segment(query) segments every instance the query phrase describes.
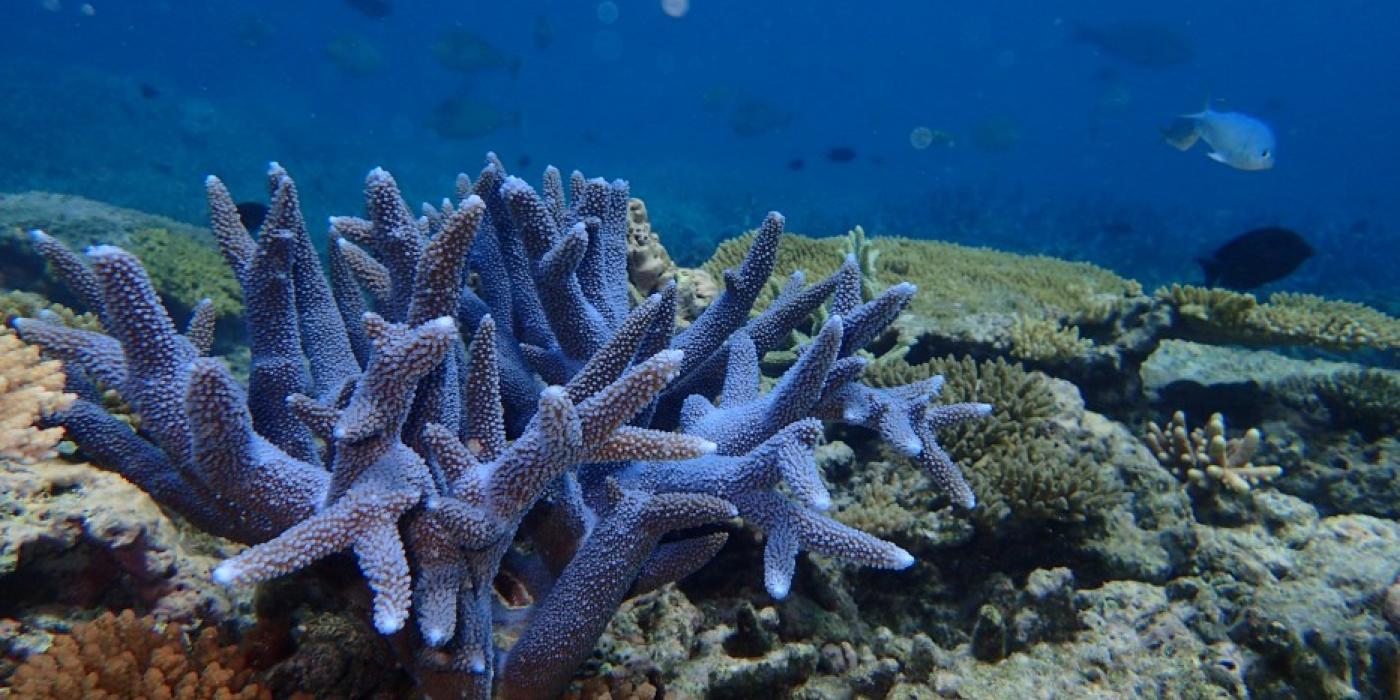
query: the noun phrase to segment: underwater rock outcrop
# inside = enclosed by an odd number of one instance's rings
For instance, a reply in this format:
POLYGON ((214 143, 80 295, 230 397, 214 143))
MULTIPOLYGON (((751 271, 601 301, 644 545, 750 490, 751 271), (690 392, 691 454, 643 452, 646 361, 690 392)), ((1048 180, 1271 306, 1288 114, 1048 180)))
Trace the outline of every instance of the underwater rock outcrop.
POLYGON ((56 244, 42 250, 111 336, 33 319, 15 321, 22 336, 66 360, 81 398, 54 418, 96 463, 117 471, 207 532, 255 545, 216 568, 214 578, 233 585, 269 580, 342 550, 354 553, 374 595, 374 624, 383 634, 405 634, 421 687, 429 694, 547 698, 565 685, 622 601, 702 568, 727 538, 713 527, 737 517, 766 535, 763 583, 774 599, 787 595, 800 551, 812 551, 864 566, 903 569, 914 562, 909 552, 826 516, 831 499, 811 456, 826 421, 865 427, 922 468, 935 488, 963 507, 974 506, 973 491, 935 439, 935 430, 990 413, 987 403, 929 404, 943 383, 940 377, 882 389, 860 383, 867 362, 856 353, 887 328, 914 297, 914 285, 893 283, 864 303, 854 258, 811 286, 795 272, 760 315, 749 313, 773 272, 784 221, 771 213, 711 304, 683 332, 674 332, 676 288, 670 284, 633 307, 627 276, 627 184, 547 171, 539 193, 491 158, 475 182, 460 175, 456 195, 414 218, 390 175, 376 168, 366 179, 367 218, 335 217, 327 277, 311 244, 292 179, 275 163, 269 172, 270 210, 256 241, 239 220, 232 198, 216 177, 207 182, 213 232, 243 291, 253 359, 246 389, 209 352, 213 309, 197 306, 187 332, 178 333, 137 257, 107 244, 88 249, 86 262, 56 244), (826 303, 826 320, 771 391, 760 391, 758 359, 826 303), (89 381, 117 388, 142 418, 139 435, 96 405, 89 381), (499 580, 513 581, 518 596, 498 601, 499 580), (497 639, 514 640, 499 656, 497 639))

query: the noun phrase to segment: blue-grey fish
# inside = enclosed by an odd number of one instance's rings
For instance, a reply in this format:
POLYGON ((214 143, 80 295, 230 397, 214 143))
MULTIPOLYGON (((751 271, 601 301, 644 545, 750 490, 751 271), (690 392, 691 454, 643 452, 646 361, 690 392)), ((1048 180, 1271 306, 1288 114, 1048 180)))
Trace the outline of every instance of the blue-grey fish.
POLYGON ((1164 139, 1179 150, 1188 150, 1199 140, 1203 140, 1213 151, 1207 154, 1212 160, 1246 171, 1266 170, 1273 167, 1275 160, 1275 138, 1271 129, 1265 122, 1245 114, 1236 112, 1216 112, 1207 105, 1201 112, 1179 116, 1170 126, 1162 129, 1164 139))

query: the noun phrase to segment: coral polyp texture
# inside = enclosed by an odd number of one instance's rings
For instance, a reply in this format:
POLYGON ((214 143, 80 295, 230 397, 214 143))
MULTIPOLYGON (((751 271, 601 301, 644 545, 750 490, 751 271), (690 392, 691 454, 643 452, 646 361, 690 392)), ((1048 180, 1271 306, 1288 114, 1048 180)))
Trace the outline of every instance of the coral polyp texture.
POLYGON ((116 616, 109 611, 92 621, 77 625, 70 633, 56 636, 48 651, 25 660, 10 680, 14 697, 50 700, 100 700, 126 698, 169 698, 179 700, 269 700, 273 694, 253 681, 253 673, 236 646, 221 646, 216 629, 207 628, 186 640, 180 625, 171 624, 160 630, 154 617, 138 617, 129 609, 116 616))
POLYGON ((740 263, 724 272, 724 289, 686 329, 676 333, 677 293, 674 282, 634 304, 628 285, 628 184, 547 170, 538 191, 490 157, 475 182, 461 174, 454 195, 414 216, 389 173, 375 168, 366 179, 367 218, 333 217, 327 272, 312 245, 291 178, 275 163, 269 171, 270 208, 261 232, 245 231, 229 192, 216 177, 206 181, 213 233, 242 290, 253 362, 245 388, 218 359, 208 358, 212 309, 200 304, 184 333, 176 328, 136 256, 113 246, 90 247, 84 259, 37 233, 34 239, 111 335, 31 319, 15 321, 22 335, 75 368, 70 386, 81 398, 54 418, 95 462, 123 475, 209 532, 253 545, 215 569, 217 581, 248 585, 293 572, 335 552, 352 552, 373 594, 373 622, 383 634, 403 634, 420 687, 430 696, 544 698, 560 693, 622 602, 701 568, 727 540, 721 525, 737 518, 766 534, 762 581, 775 599, 788 593, 800 551, 815 552, 859 565, 900 570, 914 561, 902 548, 835 521, 812 453, 830 422, 866 427, 922 468, 953 503, 972 508, 975 498, 958 468, 934 440, 938 429, 990 413, 987 404, 932 405, 941 377, 878 389, 859 382, 867 362, 856 353, 890 324, 914 297, 914 286, 894 283, 864 303, 855 257, 813 285, 796 272, 761 314, 750 312, 773 271, 784 218, 769 213, 740 263), (759 360, 824 303, 826 320, 771 391, 760 390, 759 360), (138 434, 101 409, 89 387, 116 387, 142 419, 138 434), (526 590, 507 616, 492 584, 505 575, 526 590))
POLYGON ((0 332, 0 460, 31 462, 55 457, 55 448, 63 433, 60 427, 41 428, 34 427, 41 415, 67 408, 76 397, 64 392, 65 376, 59 361, 41 360, 39 348, 25 343, 10 332, 0 332))

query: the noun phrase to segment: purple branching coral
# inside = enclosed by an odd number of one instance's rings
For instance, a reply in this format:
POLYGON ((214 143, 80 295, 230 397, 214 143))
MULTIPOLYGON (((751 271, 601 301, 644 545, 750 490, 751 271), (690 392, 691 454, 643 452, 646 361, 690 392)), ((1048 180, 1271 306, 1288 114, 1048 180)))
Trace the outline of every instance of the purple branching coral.
POLYGON ((207 531, 254 545, 217 567, 216 579, 235 586, 286 575, 336 551, 353 553, 373 593, 374 623, 383 634, 405 634, 419 683, 430 696, 540 698, 559 694, 623 601, 701 568, 726 541, 714 525, 738 518, 765 533, 764 584, 775 598, 785 597, 803 549, 865 566, 900 569, 914 561, 905 550, 829 518, 830 497, 812 458, 826 421, 866 427, 922 465, 953 502, 972 508, 975 499, 958 469, 933 439, 937 428, 991 411, 985 403, 932 407, 941 379, 883 390, 858 383, 866 362, 857 352, 891 323, 916 291, 901 284, 862 304, 859 271, 852 259, 830 278, 809 286, 796 274, 768 310, 751 317, 751 306, 772 272, 784 218, 769 214, 740 268, 726 272, 724 292, 686 331, 675 334, 676 287, 632 304, 626 269, 628 183, 572 176, 566 184, 551 166, 538 192, 490 158, 475 183, 462 175, 454 197, 414 217, 390 174, 376 168, 366 179, 367 218, 333 217, 327 276, 307 234, 293 181, 275 163, 268 174, 272 205, 257 238, 243 228, 230 194, 216 177, 206 183, 214 235, 244 290, 252 364, 246 389, 219 360, 208 358, 213 316, 199 309, 184 334, 176 329, 136 257, 108 245, 89 249, 84 260, 37 231, 36 245, 66 277, 111 335, 69 329, 37 318, 15 322, 23 336, 69 363, 72 390, 86 397, 54 417, 97 463, 117 471, 207 531), (760 391, 759 360, 824 303, 828 320, 770 392, 760 391), (116 387, 142 418, 139 435, 98 407, 95 386, 116 387), (494 586, 502 575, 524 587, 529 602, 509 610, 494 586))

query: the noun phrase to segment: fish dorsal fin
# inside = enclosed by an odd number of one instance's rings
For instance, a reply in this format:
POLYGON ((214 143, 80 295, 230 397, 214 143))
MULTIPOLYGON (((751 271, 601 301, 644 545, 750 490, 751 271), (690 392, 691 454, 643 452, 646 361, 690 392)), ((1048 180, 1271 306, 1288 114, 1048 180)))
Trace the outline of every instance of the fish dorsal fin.
POLYGON ((1213 99, 1208 95, 1204 98, 1201 110, 1195 113, 1185 114, 1180 116, 1184 119, 1202 119, 1214 113, 1211 106, 1213 99))

